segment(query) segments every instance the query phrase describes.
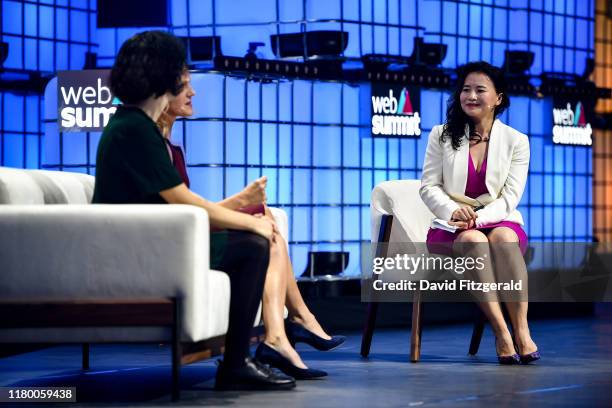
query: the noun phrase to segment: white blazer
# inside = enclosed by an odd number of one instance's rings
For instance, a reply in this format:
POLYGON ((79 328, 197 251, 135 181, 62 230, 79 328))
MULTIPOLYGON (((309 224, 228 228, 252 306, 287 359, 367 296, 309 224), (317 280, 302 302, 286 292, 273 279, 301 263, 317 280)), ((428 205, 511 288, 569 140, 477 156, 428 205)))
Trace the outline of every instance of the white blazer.
POLYGON ((527 136, 495 119, 489 141, 486 172, 486 185, 488 193, 480 196, 475 200, 464 195, 467 182, 469 153, 468 126, 461 146, 457 151, 452 148, 450 136, 442 146, 438 141, 444 125, 435 126, 430 133, 423 167, 420 192, 421 198, 436 217, 445 220, 450 220, 452 213, 461 206, 470 205, 476 207, 482 204, 485 207, 477 212, 476 226, 503 221, 511 221, 523 225, 523 218, 516 208, 522 196, 527 178, 530 155, 529 141, 527 136))

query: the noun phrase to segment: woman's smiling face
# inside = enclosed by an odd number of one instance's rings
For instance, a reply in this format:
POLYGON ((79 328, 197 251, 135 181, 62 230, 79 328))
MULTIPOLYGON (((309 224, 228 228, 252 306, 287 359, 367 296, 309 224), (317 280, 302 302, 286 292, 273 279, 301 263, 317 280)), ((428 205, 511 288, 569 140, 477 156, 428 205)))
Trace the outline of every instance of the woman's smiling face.
POLYGON ((485 118, 489 115, 494 115, 495 107, 501 103, 502 99, 501 94, 497 93, 493 82, 487 75, 481 72, 472 72, 465 79, 460 96, 461 107, 465 114, 474 119, 481 119, 485 118))

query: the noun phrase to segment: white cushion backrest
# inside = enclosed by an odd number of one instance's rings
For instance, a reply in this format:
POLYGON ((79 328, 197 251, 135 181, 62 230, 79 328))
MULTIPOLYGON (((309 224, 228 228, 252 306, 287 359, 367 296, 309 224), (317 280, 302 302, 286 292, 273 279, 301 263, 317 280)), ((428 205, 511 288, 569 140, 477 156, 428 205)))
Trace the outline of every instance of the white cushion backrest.
POLYGON ((372 241, 376 242, 378 237, 380 221, 376 222, 375 218, 383 214, 390 214, 394 216, 392 235, 395 236, 395 241, 399 240, 403 241, 407 240, 416 243, 422 243, 426 241, 427 233, 434 216, 424 203, 420 197, 419 191, 421 184, 420 180, 395 180, 382 182, 375 186, 371 198, 372 226, 372 241))
POLYGON ((29 173, 24 170, 4 167, 0 167, 0 204, 44 204, 44 193, 36 181, 31 177, 29 173))
MULTIPOLYGON (((32 170, 32 176, 40 180, 42 185, 43 178, 56 189, 62 192, 64 204, 88 204, 92 202, 93 192, 95 178, 93 176, 81 173, 58 171, 36 170, 32 170)), ((56 203, 47 201, 47 204, 56 203)))
POLYGON ((58 171, 14 169, 2 167, 0 171, 0 203, 5 204, 90 204, 93 194, 94 182, 94 176, 79 173, 58 171))

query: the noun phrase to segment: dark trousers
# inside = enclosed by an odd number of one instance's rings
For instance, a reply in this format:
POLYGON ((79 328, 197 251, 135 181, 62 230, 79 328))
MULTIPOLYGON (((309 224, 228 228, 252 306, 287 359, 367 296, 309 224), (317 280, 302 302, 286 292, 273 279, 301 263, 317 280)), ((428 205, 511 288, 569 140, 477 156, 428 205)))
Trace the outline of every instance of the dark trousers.
POLYGON ((220 233, 227 234, 227 239, 224 244, 225 248, 218 264, 212 265, 214 269, 224 271, 229 275, 231 284, 231 294, 228 331, 226 337, 224 360, 224 365, 229 368, 238 368, 244 364, 244 359, 249 355, 250 337, 254 321, 262 296, 269 259, 270 244, 267 239, 257 234, 242 231, 228 230, 220 233))

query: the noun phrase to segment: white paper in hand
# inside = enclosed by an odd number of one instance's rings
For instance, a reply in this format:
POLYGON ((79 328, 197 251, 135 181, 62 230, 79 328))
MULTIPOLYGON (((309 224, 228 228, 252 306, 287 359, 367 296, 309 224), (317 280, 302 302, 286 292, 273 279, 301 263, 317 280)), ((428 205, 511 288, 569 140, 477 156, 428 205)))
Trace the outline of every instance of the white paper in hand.
POLYGON ((458 228, 458 227, 451 225, 446 221, 442 219, 434 219, 431 227, 435 229, 440 229, 453 233, 455 233, 458 228))

